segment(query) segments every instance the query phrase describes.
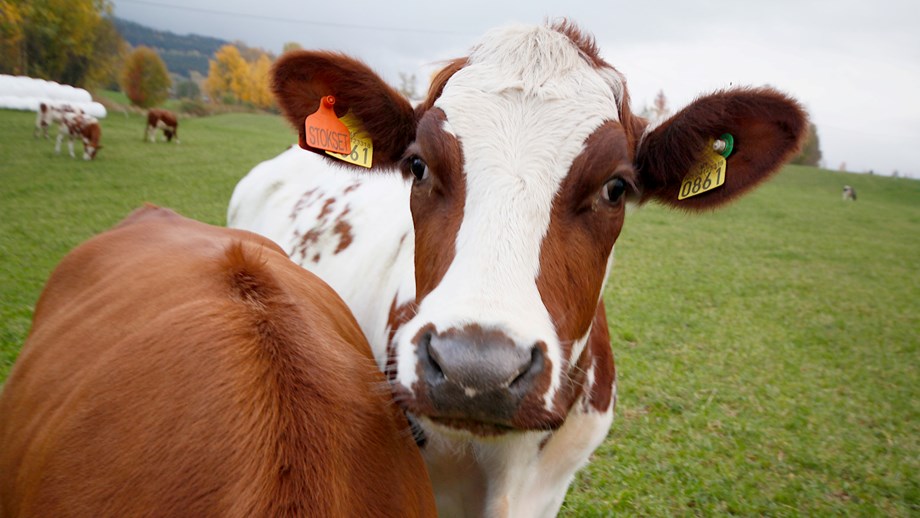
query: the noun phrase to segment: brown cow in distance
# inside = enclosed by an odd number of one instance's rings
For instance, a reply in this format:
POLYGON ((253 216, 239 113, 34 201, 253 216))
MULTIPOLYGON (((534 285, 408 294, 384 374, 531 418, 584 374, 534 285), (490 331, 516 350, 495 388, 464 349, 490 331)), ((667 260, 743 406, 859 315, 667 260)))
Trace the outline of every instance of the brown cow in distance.
POLYGON ((171 142, 174 137, 177 144, 180 143, 177 132, 178 128, 178 119, 175 113, 164 109, 150 109, 147 116, 147 120, 145 132, 145 138, 151 142, 156 142, 156 131, 161 128, 167 142, 171 142))
POLYGON ((32 329, 0 397, 0 517, 103 516, 393 516, 434 516, 434 501, 426 469, 402 412, 395 405, 365 339, 346 305, 325 283, 290 261, 277 244, 248 232, 220 228, 189 220, 163 208, 147 207, 135 212, 119 225, 73 250, 55 269, 37 303, 32 329))
POLYGON ((84 151, 82 156, 83 160, 91 160, 95 158, 98 152, 103 147, 100 143, 101 137, 101 126, 96 118, 81 112, 66 112, 61 116, 58 136, 55 147, 55 153, 59 154, 63 139, 67 138, 70 157, 75 158, 74 147, 74 139, 78 138, 83 142, 84 151))

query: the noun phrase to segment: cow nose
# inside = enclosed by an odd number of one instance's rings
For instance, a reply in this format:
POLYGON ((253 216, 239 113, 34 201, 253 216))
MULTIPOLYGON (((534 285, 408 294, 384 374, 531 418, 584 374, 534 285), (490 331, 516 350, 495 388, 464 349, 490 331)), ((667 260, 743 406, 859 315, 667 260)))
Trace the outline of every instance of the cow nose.
POLYGON ((477 329, 461 332, 453 331, 441 334, 424 333, 417 344, 421 369, 428 396, 438 416, 459 419, 505 424, 510 422, 525 396, 534 388, 535 381, 545 368, 545 356, 543 350, 537 346, 521 347, 501 332, 483 330, 477 329))

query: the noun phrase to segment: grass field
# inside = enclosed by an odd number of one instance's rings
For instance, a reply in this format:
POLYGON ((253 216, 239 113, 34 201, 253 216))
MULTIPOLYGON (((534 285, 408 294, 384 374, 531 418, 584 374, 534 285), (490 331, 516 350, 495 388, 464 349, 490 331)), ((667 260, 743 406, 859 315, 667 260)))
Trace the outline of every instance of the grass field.
MULTIPOLYGON (((920 516, 920 326, 920 181, 830 172, 789 166, 777 178, 744 200, 720 212, 692 217, 651 205, 630 214, 617 246, 617 262, 606 296, 619 378, 619 400, 614 428, 589 467, 578 475, 562 511, 565 516, 641 515, 920 516), (859 202, 843 203, 839 193, 845 183, 857 188, 859 202)), ((33 114, 0 110, 0 380, 5 379, 29 328, 32 309, 45 279, 59 259, 76 244, 109 227, 146 200, 176 209, 187 216, 223 225, 227 201, 237 180, 258 162, 278 154, 294 138, 279 117, 264 115, 226 115, 181 121, 181 145, 143 144, 141 117, 115 114, 103 120, 103 148, 94 163, 53 155, 53 143, 32 139, 33 114)))

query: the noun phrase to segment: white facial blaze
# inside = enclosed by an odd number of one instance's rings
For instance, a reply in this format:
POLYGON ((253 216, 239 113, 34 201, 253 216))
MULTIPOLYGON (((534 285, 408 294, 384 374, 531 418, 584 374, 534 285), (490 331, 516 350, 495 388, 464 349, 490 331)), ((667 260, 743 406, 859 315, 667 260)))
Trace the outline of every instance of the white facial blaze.
MULTIPOLYGON (((605 121, 618 119, 616 92, 623 91, 622 83, 611 84, 616 74, 596 70, 565 35, 545 27, 514 27, 490 33, 471 55, 467 66, 457 72, 448 82, 435 105, 446 114, 445 129, 457 137, 463 150, 466 197, 462 220, 457 237, 454 259, 439 285, 422 302, 417 316, 400 331, 399 379, 406 387, 415 381, 415 365, 410 342, 420 328, 430 322, 440 331, 473 323, 503 331, 522 348, 545 342, 553 371, 550 390, 544 395, 548 410, 560 385, 562 353, 552 320, 536 285, 542 242, 548 231, 553 201, 576 156, 583 150, 586 138, 605 121)), ((576 346, 584 347, 584 336, 576 346)))

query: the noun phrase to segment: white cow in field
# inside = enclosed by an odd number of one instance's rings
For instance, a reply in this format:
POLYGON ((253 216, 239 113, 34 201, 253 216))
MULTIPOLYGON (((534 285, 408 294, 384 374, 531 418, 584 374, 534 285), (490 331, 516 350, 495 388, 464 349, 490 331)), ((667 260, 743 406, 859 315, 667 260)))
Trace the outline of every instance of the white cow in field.
POLYGON ((653 200, 690 211, 708 211, 739 197, 770 176, 797 151, 807 127, 806 116, 797 102, 771 88, 738 88, 703 96, 654 128, 632 113, 624 75, 602 59, 592 39, 567 22, 549 26, 505 28, 488 33, 468 56, 450 62, 434 79, 427 98, 415 109, 364 64, 336 52, 298 51, 286 54, 274 66, 273 88, 283 111, 300 134, 300 146, 258 166, 238 184, 229 207, 229 225, 262 233, 280 244, 293 260, 324 278, 350 304, 401 404, 415 422, 442 516, 553 517, 575 473, 605 438, 612 421, 616 394, 616 375, 602 295, 613 263, 613 246, 625 220, 627 203, 653 200), (351 155, 333 157, 320 149, 319 130, 306 128, 305 118, 327 109, 350 123, 351 155))

